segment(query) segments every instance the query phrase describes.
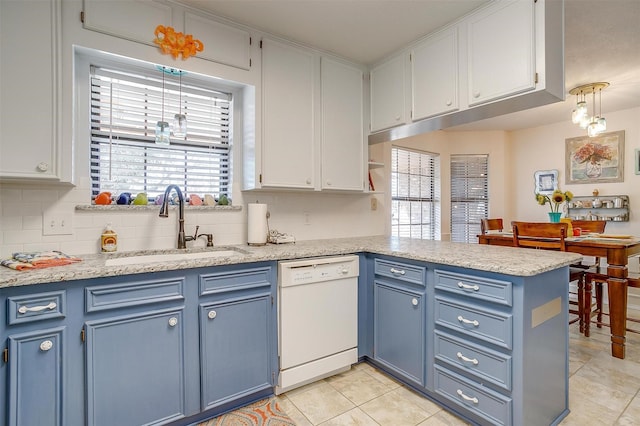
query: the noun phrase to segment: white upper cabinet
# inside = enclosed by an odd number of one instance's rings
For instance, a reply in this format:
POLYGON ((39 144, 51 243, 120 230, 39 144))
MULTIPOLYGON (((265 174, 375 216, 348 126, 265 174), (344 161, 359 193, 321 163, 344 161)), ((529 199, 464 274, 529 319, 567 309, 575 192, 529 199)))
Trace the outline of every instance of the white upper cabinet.
POLYGON ((250 68, 250 34, 242 29, 230 26, 213 19, 202 13, 194 13, 187 11, 183 11, 180 7, 149 0, 125 1, 84 0, 83 15, 83 24, 85 29, 101 32, 110 35, 154 46, 155 30, 158 25, 171 26, 177 31, 193 35, 194 39, 200 40, 204 46, 204 50, 197 53, 197 57, 203 59, 247 70, 250 68))
POLYGON ((411 51, 412 113, 412 119, 417 120, 458 110, 458 27, 453 27, 427 38, 416 45, 411 51))
POLYGON ((527 91, 535 89, 535 59, 534 0, 517 0, 506 2, 500 2, 469 17, 467 22, 468 58, 468 101, 471 106, 527 91))
POLYGON ((204 44, 204 51, 197 53, 198 58, 207 59, 216 62, 248 70, 251 66, 250 59, 250 34, 246 31, 223 24, 214 20, 187 12, 185 14, 185 34, 192 34, 204 44))
POLYGON ((60 110, 60 26, 61 0, 49 0, 45 1, 0 1, 0 111, 0 179, 40 179, 56 181, 71 181, 70 168, 63 169, 59 118, 60 110))
POLYGON ((314 93, 316 76, 315 57, 313 52, 268 39, 262 39, 262 94, 263 98, 262 167, 261 179, 262 187, 277 187, 313 189, 315 184, 315 133, 314 128, 315 98, 314 93))
POLYGON ((371 112, 371 131, 373 132, 389 128, 403 124, 407 122, 405 103, 406 103, 405 56, 401 54, 390 59, 373 68, 370 74, 371 112))
POLYGON ((323 57, 321 61, 322 134, 321 160, 322 189, 351 190, 363 191, 364 187, 364 157, 363 112, 363 74, 361 70, 352 66, 323 57))
POLYGON ((93 30, 114 36, 154 46, 155 30, 158 25, 171 26, 176 25, 173 21, 172 10, 170 6, 152 0, 124 1, 84 0, 83 7, 83 25, 85 29, 93 30))

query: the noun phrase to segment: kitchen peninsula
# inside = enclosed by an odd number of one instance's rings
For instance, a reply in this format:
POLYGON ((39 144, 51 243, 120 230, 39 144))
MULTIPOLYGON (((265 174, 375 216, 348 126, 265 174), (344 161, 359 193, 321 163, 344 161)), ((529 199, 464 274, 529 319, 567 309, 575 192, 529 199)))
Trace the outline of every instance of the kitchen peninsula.
POLYGON ((1 340, 8 343, 5 367, 0 369, 0 382, 9 384, 8 391, 0 400, 0 418, 28 422, 43 414, 33 410, 35 398, 43 411, 68 425, 93 425, 150 423, 184 425, 272 394, 277 380, 277 261, 356 253, 361 257, 358 296, 358 356, 463 417, 477 424, 557 424, 568 412, 568 265, 579 259, 580 255, 467 244, 382 237, 365 237, 310 241, 259 247, 225 246, 223 257, 199 257, 150 263, 105 262, 127 254, 79 256, 84 259, 77 264, 28 272, 0 270, 3 315, 7 320, 0 325, 1 340), (46 363, 45 377, 33 377, 34 363, 46 363), (82 405, 70 394, 85 394, 82 405))

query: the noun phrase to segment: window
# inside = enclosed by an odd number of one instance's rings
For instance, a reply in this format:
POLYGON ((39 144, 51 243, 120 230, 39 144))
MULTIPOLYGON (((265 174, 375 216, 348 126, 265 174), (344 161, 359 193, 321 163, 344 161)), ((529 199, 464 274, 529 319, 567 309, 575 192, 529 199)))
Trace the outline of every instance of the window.
POLYGON ((480 220, 488 216, 488 155, 451 155, 451 241, 458 242, 477 242, 477 236, 480 232, 480 220))
POLYGON ((439 156, 432 154, 393 147, 391 163, 391 194, 392 198, 391 215, 391 235, 395 236, 436 240, 440 240, 440 181, 439 156))
POLYGON ((146 192, 151 199, 162 193, 169 184, 177 184, 185 194, 214 195, 230 193, 230 153, 232 102, 231 94, 216 90, 202 80, 180 75, 176 70, 163 71, 150 65, 145 69, 141 67, 106 67, 93 65, 90 72, 91 100, 91 177, 93 198, 101 191, 108 191, 114 194, 125 192, 137 193, 146 192), (159 145, 155 143, 155 125, 161 120, 171 123, 178 112, 185 114, 188 121, 187 137, 177 138, 172 135, 170 145, 159 145))

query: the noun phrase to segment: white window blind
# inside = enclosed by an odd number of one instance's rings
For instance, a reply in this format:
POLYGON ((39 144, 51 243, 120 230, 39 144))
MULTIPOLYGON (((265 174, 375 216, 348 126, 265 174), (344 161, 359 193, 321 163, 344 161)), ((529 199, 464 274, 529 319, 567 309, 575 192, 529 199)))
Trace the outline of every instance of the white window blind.
POLYGON ((480 232, 480 220, 488 216, 488 155, 451 155, 451 240, 455 242, 477 242, 477 236, 480 232))
POLYGON ((108 191, 115 195, 124 192, 138 193, 145 192, 152 199, 163 192, 168 184, 176 184, 187 194, 228 194, 230 190, 231 95, 192 81, 182 76, 181 89, 179 75, 165 74, 163 91, 163 71, 152 69, 147 72, 122 70, 91 66, 91 172, 93 197, 102 191, 108 191), (174 115, 180 112, 186 115, 188 122, 187 137, 177 138, 172 135, 170 145, 155 145, 155 125, 162 118, 171 125, 174 115))
POLYGON ((440 182, 439 155, 393 147, 391 163, 391 195, 392 199, 391 212, 391 235, 394 236, 436 240, 440 240, 440 182))

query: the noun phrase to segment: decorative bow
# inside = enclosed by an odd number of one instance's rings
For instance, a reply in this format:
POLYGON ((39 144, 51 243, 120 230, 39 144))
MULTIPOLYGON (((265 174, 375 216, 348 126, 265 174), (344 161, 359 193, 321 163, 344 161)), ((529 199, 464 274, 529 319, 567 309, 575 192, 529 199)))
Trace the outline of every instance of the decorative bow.
POLYGON ((186 35, 181 32, 177 32, 171 27, 166 27, 162 25, 158 25, 156 28, 154 33, 156 37, 153 42, 158 45, 163 54, 169 54, 175 59, 181 55, 183 60, 185 60, 191 56, 195 56, 197 52, 203 51, 204 47, 203 43, 200 40, 194 39, 192 35, 186 35))

